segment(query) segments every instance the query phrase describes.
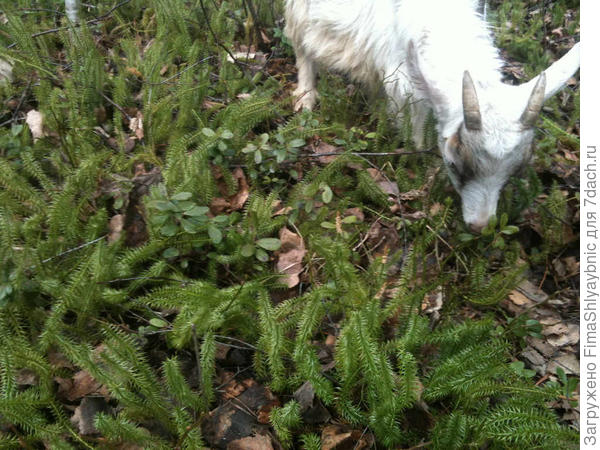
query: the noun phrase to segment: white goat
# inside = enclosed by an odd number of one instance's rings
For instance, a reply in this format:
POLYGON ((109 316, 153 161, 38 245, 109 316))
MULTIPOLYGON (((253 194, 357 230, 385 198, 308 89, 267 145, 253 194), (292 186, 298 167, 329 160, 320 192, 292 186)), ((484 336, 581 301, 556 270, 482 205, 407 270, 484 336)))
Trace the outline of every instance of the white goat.
POLYGON ((356 80, 370 84, 383 81, 385 91, 397 112, 409 106, 416 145, 422 148, 424 121, 431 107, 438 121, 439 146, 451 180, 461 197, 464 221, 474 230, 480 231, 495 213, 500 192, 510 176, 531 160, 534 127, 544 101, 556 93, 579 67, 579 42, 563 57, 534 79, 520 86, 512 86, 501 83, 502 61, 493 43, 488 26, 478 13, 476 0, 286 0, 286 33, 294 46, 297 58, 298 78, 296 109, 311 109, 316 101, 316 63, 349 74, 356 80))

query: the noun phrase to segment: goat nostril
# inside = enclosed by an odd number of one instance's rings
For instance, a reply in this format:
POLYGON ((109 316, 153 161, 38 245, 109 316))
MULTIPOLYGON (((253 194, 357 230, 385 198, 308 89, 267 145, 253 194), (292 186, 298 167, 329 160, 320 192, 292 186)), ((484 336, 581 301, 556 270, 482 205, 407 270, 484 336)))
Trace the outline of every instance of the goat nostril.
POLYGON ((487 224, 488 223, 482 222, 474 222, 476 223, 471 223, 470 222, 469 227, 473 232, 480 233, 487 224))

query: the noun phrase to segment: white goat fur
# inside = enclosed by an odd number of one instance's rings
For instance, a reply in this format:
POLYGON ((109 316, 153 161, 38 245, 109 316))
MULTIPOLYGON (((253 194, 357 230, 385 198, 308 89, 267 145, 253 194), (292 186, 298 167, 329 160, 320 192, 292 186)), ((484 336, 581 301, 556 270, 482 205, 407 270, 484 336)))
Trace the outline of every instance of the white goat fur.
MULTIPOLYGON (((452 182, 461 196, 464 221, 475 229, 480 230, 495 212, 500 190, 512 174, 529 161, 534 131, 531 121, 524 125, 522 114, 528 108, 530 96, 540 76, 521 86, 512 86, 501 83, 501 68, 503 64, 495 47, 488 27, 477 11, 477 0, 286 0, 286 33, 295 48, 299 72, 296 108, 312 108, 316 101, 316 63, 348 74, 356 80, 368 84, 382 82, 393 109, 398 112, 410 106, 415 144, 422 147, 424 122, 430 107, 434 111, 438 124, 439 145, 452 182), (466 114, 463 110, 463 78, 466 70, 472 79, 480 122, 478 128, 465 126, 466 114)), ((579 67, 579 43, 545 72, 545 87, 542 78, 540 85, 542 98, 533 116, 534 121, 542 102, 556 93, 579 67)))

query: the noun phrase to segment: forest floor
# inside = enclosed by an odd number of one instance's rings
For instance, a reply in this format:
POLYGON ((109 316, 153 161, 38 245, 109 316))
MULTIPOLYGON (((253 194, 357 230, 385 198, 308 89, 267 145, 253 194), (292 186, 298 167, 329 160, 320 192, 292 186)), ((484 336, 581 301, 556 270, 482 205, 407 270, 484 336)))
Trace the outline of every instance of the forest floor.
MULTIPOLYGON (((527 171, 507 184, 496 217, 481 234, 472 234, 463 223, 459 201, 439 158, 433 120, 426 129, 427 151, 415 150, 408 121, 394 122, 381 98, 372 96, 340 74, 323 71, 319 79, 320 100, 315 111, 294 113, 292 96, 296 79, 293 50, 283 33, 282 1, 137 0, 85 3, 79 26, 69 26, 59 1, 0 1, 0 448, 225 448, 229 449, 506 448, 576 448, 578 435, 579 309, 579 74, 545 105, 536 130, 534 162, 527 171)), ((570 1, 491 0, 487 14, 506 65, 503 69, 505 83, 523 84, 563 55, 579 40, 579 3, 570 1)))

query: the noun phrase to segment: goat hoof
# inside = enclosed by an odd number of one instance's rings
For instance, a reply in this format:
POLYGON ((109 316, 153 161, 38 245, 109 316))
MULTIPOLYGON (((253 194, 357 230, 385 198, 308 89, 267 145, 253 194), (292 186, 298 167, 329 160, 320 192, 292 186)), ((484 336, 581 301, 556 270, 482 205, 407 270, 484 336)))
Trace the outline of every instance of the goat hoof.
POLYGON ((312 110, 314 107, 317 99, 317 95, 315 91, 299 91, 297 90, 292 94, 297 98, 294 104, 294 111, 298 112, 302 110, 312 110))

